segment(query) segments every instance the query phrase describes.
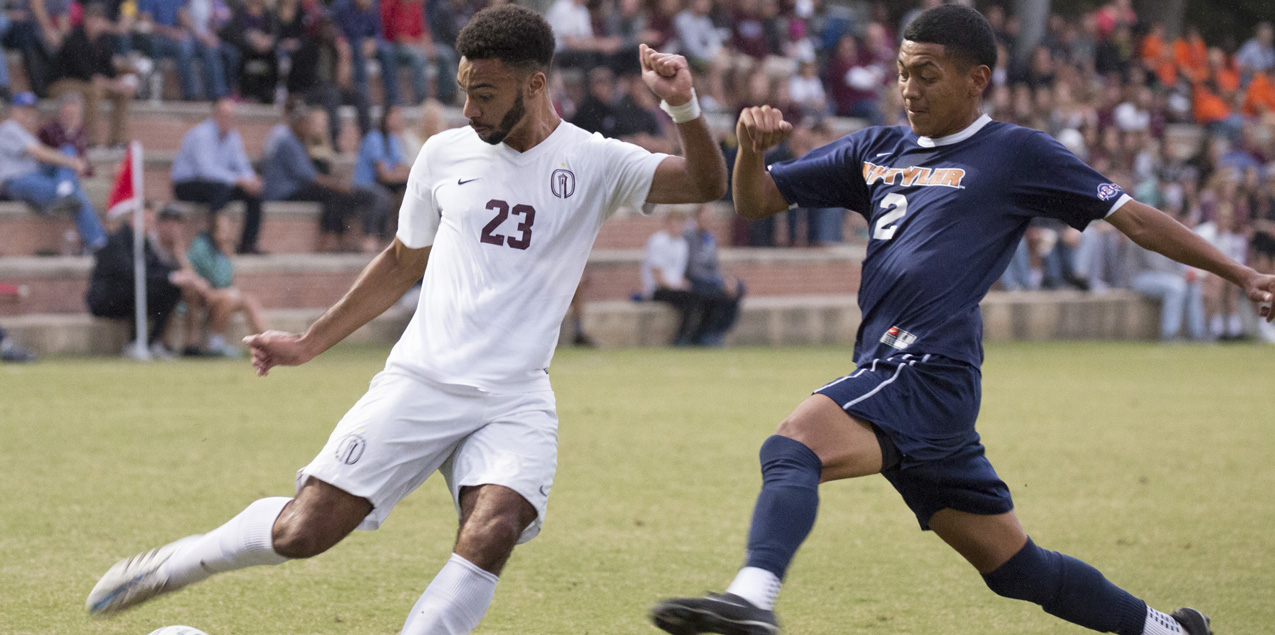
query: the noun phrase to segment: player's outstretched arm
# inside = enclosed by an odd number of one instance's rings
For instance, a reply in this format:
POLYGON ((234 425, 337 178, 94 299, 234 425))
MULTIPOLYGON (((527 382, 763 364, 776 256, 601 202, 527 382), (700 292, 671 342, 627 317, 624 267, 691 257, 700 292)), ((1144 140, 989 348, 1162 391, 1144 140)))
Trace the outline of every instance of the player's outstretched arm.
POLYGON ((639 48, 643 79, 651 90, 667 104, 669 114, 674 117, 684 156, 665 158, 656 169, 647 201, 654 204, 703 203, 721 199, 725 194, 727 179, 725 160, 704 119, 699 113, 692 87, 692 79, 687 61, 683 56, 661 53, 643 44, 639 48))
POLYGON ((244 343, 251 347, 253 367, 263 377, 273 366, 293 366, 302 364, 322 353, 391 307, 421 278, 427 265, 430 247, 419 249, 408 248, 396 238, 391 245, 378 255, 366 266, 345 296, 329 309, 302 335, 273 330, 244 338, 244 343))
POLYGON ((751 220, 764 219, 786 209, 790 206, 780 192, 766 168, 764 156, 768 150, 786 140, 792 131, 791 123, 784 121, 781 111, 768 106, 746 108, 741 112, 736 129, 739 148, 734 168, 733 183, 733 197, 737 214, 751 220))
POLYGON ((1209 271, 1240 287, 1251 301, 1258 305, 1259 315, 1269 322, 1275 318, 1271 303, 1275 295, 1275 276, 1264 275, 1227 257, 1208 242, 1168 215, 1153 207, 1131 200, 1109 216, 1107 220, 1137 244, 1189 266, 1209 271))

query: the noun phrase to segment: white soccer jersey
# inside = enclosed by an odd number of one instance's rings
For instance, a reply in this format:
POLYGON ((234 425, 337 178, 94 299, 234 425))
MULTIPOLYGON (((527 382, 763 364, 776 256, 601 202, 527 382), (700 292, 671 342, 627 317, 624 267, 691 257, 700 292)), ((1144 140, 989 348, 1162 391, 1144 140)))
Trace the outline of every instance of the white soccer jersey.
POLYGON ((521 153, 502 143, 493 146, 482 141, 470 127, 449 130, 429 138, 411 169, 399 220, 398 239, 410 248, 432 247, 417 310, 389 358, 386 366, 418 373, 440 382, 473 386, 493 392, 522 392, 549 388, 547 371, 562 323, 601 225, 619 207, 643 208, 657 166, 667 155, 649 152, 634 145, 589 133, 563 120, 543 142, 521 153))

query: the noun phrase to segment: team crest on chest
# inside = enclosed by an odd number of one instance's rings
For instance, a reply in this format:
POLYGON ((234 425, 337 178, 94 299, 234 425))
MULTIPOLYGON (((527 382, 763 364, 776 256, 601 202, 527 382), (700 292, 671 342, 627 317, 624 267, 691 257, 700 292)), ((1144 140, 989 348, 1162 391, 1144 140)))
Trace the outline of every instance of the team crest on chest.
POLYGON ((556 197, 565 199, 570 197, 574 192, 576 185, 576 178, 573 171, 563 168, 553 170, 551 175, 550 184, 551 193, 556 197))

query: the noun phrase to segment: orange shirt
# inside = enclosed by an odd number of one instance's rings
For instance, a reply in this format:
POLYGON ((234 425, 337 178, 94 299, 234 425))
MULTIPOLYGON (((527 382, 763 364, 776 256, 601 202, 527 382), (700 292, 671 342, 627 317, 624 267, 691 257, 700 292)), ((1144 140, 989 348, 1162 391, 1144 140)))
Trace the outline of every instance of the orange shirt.
POLYGON ((1214 78, 1220 90, 1226 93, 1233 93, 1239 89, 1240 85, 1240 75, 1237 69, 1229 67, 1224 67, 1218 71, 1214 78))
POLYGON ((1275 85, 1270 80, 1265 73, 1256 73, 1253 77, 1247 90, 1244 105, 1244 113, 1251 115, 1257 115, 1267 112, 1275 112, 1275 85))
POLYGON ((1165 40, 1154 34, 1149 34, 1143 38, 1140 55, 1142 60, 1150 64, 1158 60, 1164 53, 1166 46, 1165 40))
POLYGON ((1195 85, 1193 99, 1196 123, 1209 123, 1226 119, 1230 114, 1230 109, 1222 98, 1210 91, 1200 84, 1195 85))
POLYGON ((1174 44, 1174 58, 1178 65, 1186 70, 1197 79, 1206 75, 1207 71, 1207 48, 1202 39, 1194 39, 1189 42, 1179 38, 1174 44))

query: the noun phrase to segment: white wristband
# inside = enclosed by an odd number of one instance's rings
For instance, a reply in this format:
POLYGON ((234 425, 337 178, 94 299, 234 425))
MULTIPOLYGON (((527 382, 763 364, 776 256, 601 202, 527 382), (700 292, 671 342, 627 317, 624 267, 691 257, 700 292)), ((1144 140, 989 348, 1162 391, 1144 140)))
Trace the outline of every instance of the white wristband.
POLYGON ((659 107, 668 114, 672 119, 674 123, 680 124, 695 120, 701 116, 701 111, 695 91, 692 87, 691 98, 687 103, 676 106, 672 106, 666 101, 662 100, 659 107))

